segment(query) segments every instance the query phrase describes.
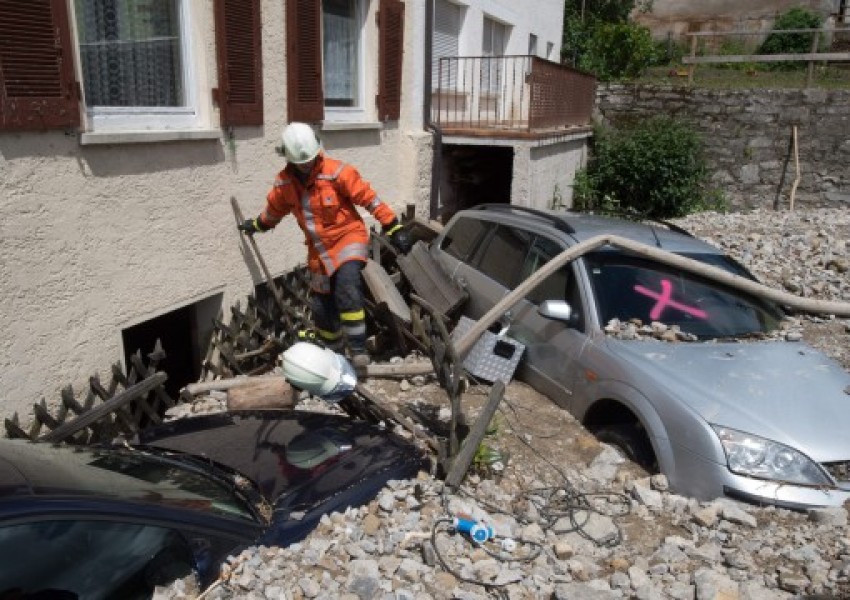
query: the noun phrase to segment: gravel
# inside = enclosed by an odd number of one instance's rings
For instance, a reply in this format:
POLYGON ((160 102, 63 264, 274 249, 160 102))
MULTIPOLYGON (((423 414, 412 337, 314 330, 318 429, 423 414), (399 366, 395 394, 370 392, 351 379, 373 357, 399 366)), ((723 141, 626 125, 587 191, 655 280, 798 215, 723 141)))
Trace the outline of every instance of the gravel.
MULTIPOLYGON (((795 512, 771 507, 755 507, 723 499, 701 502, 672 493, 663 474, 649 477, 606 445, 598 445, 570 416, 550 403, 522 406, 512 382, 506 397, 513 409, 553 429, 548 436, 530 428, 517 433, 513 457, 501 457, 500 468, 476 468, 454 494, 443 489, 442 482, 423 473, 418 480, 392 482, 369 505, 326 516, 310 537, 287 548, 252 547, 228 560, 221 583, 205 591, 206 598, 263 600, 316 598, 369 599, 483 598, 634 599, 760 600, 807 597, 850 598, 850 537, 846 507, 795 512), (452 530, 448 517, 461 514, 489 523, 496 537, 480 546, 452 530), (520 450, 537 442, 554 444, 562 455, 556 465, 537 452, 539 465, 530 465, 520 450)), ((704 213, 677 220, 676 224, 730 252, 767 285, 814 298, 850 301, 850 210, 811 209, 794 212, 757 211, 737 214, 704 213)), ((830 316, 794 316, 790 328, 850 368, 850 321, 830 316)), ((421 378, 412 384, 387 383, 379 391, 403 399, 441 392, 431 380, 421 378)), ((190 582, 179 582, 156 593, 162 599, 192 598, 190 582)), ((200 400, 194 411, 215 410, 223 405, 221 396, 200 400)), ((318 408, 323 402, 305 397, 298 407, 318 408)), ((516 421, 502 432, 518 429, 516 421)))

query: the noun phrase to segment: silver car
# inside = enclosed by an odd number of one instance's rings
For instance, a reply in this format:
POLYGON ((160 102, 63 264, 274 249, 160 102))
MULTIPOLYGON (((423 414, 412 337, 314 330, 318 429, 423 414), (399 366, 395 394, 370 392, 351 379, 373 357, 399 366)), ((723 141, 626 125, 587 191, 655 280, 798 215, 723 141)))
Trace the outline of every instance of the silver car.
MULTIPOLYGON (((613 444, 649 470, 665 473, 674 491, 704 500, 724 496, 751 502, 801 509, 817 506, 839 506, 850 497, 850 376, 838 363, 809 346, 774 335, 784 314, 779 306, 648 259, 607 246, 579 257, 546 279, 504 315, 497 327, 526 347, 517 375, 570 412, 601 440, 613 444), (639 336, 633 339, 610 335, 604 329, 614 320, 675 326, 692 341, 670 342, 639 336)), ((431 245, 431 252, 469 295, 463 314, 476 320, 548 260, 573 245, 600 234, 615 234, 752 278, 742 266, 712 246, 681 231, 598 216, 531 209, 509 205, 486 205, 457 213, 431 245)))

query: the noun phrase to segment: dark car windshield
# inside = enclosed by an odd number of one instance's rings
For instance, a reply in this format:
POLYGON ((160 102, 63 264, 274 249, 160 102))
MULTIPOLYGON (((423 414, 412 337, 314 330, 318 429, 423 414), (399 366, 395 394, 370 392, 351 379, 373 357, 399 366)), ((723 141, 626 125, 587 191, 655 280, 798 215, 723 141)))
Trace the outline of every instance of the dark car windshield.
MULTIPOLYGON (((678 325, 682 330, 703 339, 741 336, 756 333, 766 333, 776 329, 782 312, 775 305, 722 286, 693 274, 649 260, 617 252, 606 251, 587 254, 584 259, 587 266, 602 324, 615 318, 623 321, 636 318, 647 324, 655 321, 670 325, 678 325)), ((685 256, 724 269, 736 275, 749 276, 742 268, 726 257, 710 254, 694 254, 685 256)))
POLYGON ((119 498, 135 501, 193 509, 254 520, 249 506, 222 480, 174 461, 127 449, 100 449, 54 446, 46 443, 8 442, 2 443, 2 457, 15 465, 28 481, 36 494, 82 495, 119 498))

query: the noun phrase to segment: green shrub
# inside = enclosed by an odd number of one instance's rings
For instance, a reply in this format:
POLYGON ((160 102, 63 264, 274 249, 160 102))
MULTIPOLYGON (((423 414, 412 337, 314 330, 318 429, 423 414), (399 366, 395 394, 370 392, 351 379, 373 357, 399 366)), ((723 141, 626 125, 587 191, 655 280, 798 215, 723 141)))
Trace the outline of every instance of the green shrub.
POLYGON ((680 121, 667 117, 655 117, 621 130, 596 127, 592 155, 586 169, 577 174, 574 189, 574 205, 576 209, 607 213, 625 213, 642 218, 671 218, 710 208, 722 208, 723 200, 721 193, 708 189, 708 175, 700 137, 691 127, 680 121))
POLYGON ((601 80, 610 80, 620 78, 638 78, 654 62, 655 46, 648 29, 633 23, 625 23, 599 23, 592 30, 579 64, 581 68, 594 74, 601 80))
MULTIPOLYGON (((758 49, 758 54, 799 54, 811 52, 813 33, 778 33, 774 31, 765 40, 758 49)), ((774 30, 811 29, 821 28, 821 16, 802 7, 794 7, 779 16, 774 24, 774 30)), ((770 63, 771 68, 780 69, 802 68, 806 66, 806 62, 788 62, 770 63)))

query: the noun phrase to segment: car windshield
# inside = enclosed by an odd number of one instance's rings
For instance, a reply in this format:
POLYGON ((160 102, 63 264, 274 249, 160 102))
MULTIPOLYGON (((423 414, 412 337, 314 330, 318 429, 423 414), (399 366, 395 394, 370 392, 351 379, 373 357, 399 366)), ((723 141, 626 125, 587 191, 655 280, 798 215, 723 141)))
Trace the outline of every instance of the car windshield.
MULTIPOLYGON (((614 318, 621 320, 640 319, 643 323, 660 322, 670 326, 677 325, 683 331, 704 339, 732 337, 769 332, 777 329, 781 311, 773 304, 736 291, 690 273, 646 259, 613 251, 590 253, 584 258, 592 284, 601 320, 604 325, 614 318)), ((692 254, 684 256, 718 267, 740 276, 749 276, 744 270, 728 257, 710 254, 692 254)))
POLYGON ((253 514, 247 503, 224 482, 217 477, 183 465, 178 462, 127 449, 99 449, 55 446, 44 443, 13 442, 2 445, 3 457, 13 463, 27 479, 36 493, 85 495, 122 498, 127 500, 193 509, 254 520, 253 514))

